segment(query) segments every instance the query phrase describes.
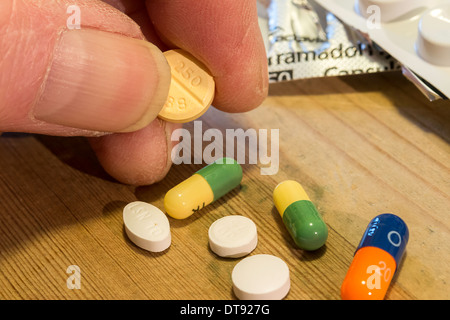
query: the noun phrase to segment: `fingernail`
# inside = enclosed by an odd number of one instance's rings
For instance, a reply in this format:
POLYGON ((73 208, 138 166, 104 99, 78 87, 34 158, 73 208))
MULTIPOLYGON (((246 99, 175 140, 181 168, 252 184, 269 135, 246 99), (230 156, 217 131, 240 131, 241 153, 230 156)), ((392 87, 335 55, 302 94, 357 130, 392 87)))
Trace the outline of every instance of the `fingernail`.
POLYGON ((58 41, 43 87, 34 107, 33 114, 36 119, 49 123, 89 130, 113 132, 128 132, 137 130, 144 127, 155 119, 165 102, 170 84, 170 69, 161 51, 151 44, 145 41, 92 29, 64 31, 58 41))

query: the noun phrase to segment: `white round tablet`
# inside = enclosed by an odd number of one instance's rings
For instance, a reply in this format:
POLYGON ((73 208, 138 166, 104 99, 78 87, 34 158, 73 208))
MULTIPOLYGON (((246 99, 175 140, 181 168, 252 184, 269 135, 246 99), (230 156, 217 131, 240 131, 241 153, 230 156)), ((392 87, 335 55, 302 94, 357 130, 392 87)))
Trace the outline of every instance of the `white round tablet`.
POLYGON ((416 48, 420 56, 425 60, 433 64, 443 66, 450 66, 450 38, 448 33, 450 29, 450 4, 446 4, 430 9, 423 14, 419 22, 419 31, 416 46, 416 48))
POLYGON ((148 203, 139 201, 135 201, 126 205, 123 210, 123 219, 126 233, 130 240, 138 246, 146 250, 153 252, 158 252, 163 251, 169 247, 171 243, 170 225, 166 215, 158 208, 148 203))
POLYGON ((290 289, 290 282, 289 269, 286 263, 279 258, 272 255, 264 254, 260 254, 247 257, 237 263, 232 272, 233 291, 238 299, 243 300, 281 300, 287 295, 290 289))
POLYGON ((208 231, 210 248, 213 252, 222 257, 233 258, 237 258, 245 256, 254 250, 257 244, 257 229, 255 223, 249 218, 239 215, 229 215, 221 218, 212 223, 208 231))

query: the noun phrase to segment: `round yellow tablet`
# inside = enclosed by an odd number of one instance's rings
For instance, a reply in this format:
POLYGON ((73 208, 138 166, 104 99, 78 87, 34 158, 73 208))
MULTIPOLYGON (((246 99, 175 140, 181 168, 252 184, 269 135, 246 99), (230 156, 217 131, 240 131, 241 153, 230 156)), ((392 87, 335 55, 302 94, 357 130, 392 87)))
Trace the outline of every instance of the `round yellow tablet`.
POLYGON ((177 49, 163 52, 171 68, 171 83, 167 100, 158 117, 169 122, 182 123, 188 122, 196 119, 205 113, 213 101, 215 89, 215 83, 213 78, 206 66, 190 54, 183 50, 177 49))

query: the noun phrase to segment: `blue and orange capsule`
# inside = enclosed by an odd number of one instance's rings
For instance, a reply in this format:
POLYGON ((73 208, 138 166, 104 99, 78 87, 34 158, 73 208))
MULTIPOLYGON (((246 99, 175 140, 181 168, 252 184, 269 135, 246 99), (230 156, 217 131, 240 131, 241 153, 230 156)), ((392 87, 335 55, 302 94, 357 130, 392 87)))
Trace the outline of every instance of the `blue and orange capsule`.
POLYGON ((397 216, 389 213, 385 213, 377 216, 371 220, 357 248, 352 262, 341 287, 341 298, 345 300, 383 300, 394 275, 398 270, 399 265, 405 252, 409 237, 409 231, 405 222, 397 216))

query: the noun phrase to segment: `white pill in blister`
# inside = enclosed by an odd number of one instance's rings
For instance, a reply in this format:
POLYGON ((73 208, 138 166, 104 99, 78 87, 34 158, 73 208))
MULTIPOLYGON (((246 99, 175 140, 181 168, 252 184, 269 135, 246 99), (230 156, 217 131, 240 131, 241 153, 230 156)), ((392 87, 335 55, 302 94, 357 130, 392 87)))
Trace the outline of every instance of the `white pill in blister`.
POLYGON ((257 242, 257 230, 256 226, 252 220, 246 217, 238 215, 233 215, 229 216, 226 216, 215 221, 210 227, 208 232, 209 238, 209 244, 212 251, 221 257, 234 258, 245 256, 255 249, 257 242))
POLYGON ((238 299, 243 300, 281 300, 287 295, 290 289, 290 282, 289 269, 286 263, 279 258, 272 255, 264 254, 260 254, 247 257, 237 263, 232 272, 233 291, 238 299))
POLYGON ((426 6, 425 5, 423 0, 357 0, 356 4, 357 12, 361 15, 366 18, 374 18, 374 15, 378 15, 380 22, 390 22, 418 8, 426 6))
POLYGON ((425 60, 435 65, 450 66, 450 4, 432 8, 425 12, 422 16, 419 23, 419 31, 416 48, 420 56, 425 60))
POLYGON ((163 251, 169 247, 171 243, 170 225, 166 215, 158 208, 148 203, 139 201, 135 201, 126 205, 123 210, 123 219, 126 233, 130 240, 138 246, 146 250, 153 252, 159 252, 163 251))

